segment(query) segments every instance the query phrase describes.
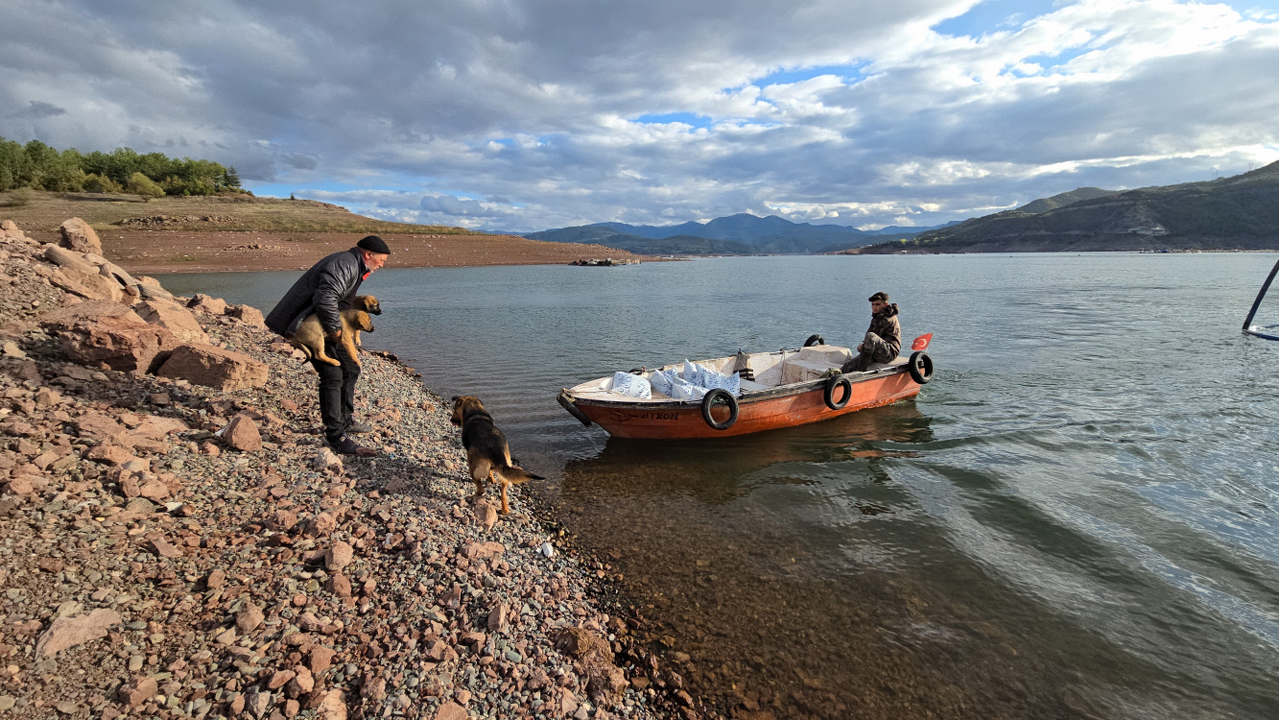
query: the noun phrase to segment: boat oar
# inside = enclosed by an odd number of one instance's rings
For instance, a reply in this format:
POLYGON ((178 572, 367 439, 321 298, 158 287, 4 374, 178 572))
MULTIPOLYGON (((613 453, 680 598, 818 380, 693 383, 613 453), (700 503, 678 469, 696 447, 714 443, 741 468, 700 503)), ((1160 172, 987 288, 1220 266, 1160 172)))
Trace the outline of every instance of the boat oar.
POLYGON ((1242 326, 1242 330, 1247 331, 1250 329, 1252 321, 1263 299, 1279 271, 1279 261, 1277 261, 1261 288, 1242 326))

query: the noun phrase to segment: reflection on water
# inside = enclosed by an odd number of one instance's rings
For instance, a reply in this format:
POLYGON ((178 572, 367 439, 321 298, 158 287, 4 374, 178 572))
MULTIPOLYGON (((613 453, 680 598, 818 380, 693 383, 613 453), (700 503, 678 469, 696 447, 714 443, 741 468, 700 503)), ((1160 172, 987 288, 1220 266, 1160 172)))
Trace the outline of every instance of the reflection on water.
MULTIPOLYGON (((363 287, 383 301, 378 333, 365 343, 412 359, 432 390, 481 396, 524 465, 552 479, 538 486, 582 543, 601 552, 625 574, 624 588, 654 623, 655 642, 685 682, 737 718, 770 711, 775 717, 1266 718, 1279 706, 1279 381, 1279 344, 1241 337, 1237 326, 1275 257, 1267 255, 748 258, 595 269, 545 267, 382 271, 363 287), (553 400, 558 389, 629 367, 796 345, 814 331, 844 345, 865 330, 864 297, 879 288, 901 303, 904 335, 933 331, 937 376, 914 401, 784 431, 705 441, 622 441, 576 424, 553 400)), ((293 275, 165 278, 178 292, 207 291, 269 309, 293 275)))

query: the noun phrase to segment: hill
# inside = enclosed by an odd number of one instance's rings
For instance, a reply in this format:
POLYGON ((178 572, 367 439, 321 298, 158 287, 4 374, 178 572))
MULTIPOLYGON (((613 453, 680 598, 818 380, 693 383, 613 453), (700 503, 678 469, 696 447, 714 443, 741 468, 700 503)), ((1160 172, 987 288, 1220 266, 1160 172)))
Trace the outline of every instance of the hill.
POLYGON ((1279 248, 1279 161, 1247 173, 1218 180, 1143 188, 1110 193, 1094 188, 1086 188, 1032 203, 1023 208, 972 219, 948 228, 926 232, 914 238, 860 248, 853 252, 869 254, 924 252, 1128 251, 1169 249, 1250 250, 1279 248), (1049 208, 1056 199, 1084 192, 1104 194, 1049 208), (1041 212, 1027 212, 1027 208, 1049 207, 1041 212))
POLYGON ((641 226, 610 222, 525 234, 529 238, 562 242, 593 242, 650 254, 805 254, 827 252, 860 246, 878 239, 884 234, 892 233, 899 237, 911 237, 930 228, 886 228, 880 231, 863 231, 844 226, 795 223, 776 216, 761 217, 742 213, 712 220, 706 223, 689 222, 670 226, 641 226))
POLYGON ((1076 190, 1058 194, 1048 198, 1041 198, 1016 209, 1017 212, 1033 214, 1039 214, 1085 200, 1089 200, 1114 194, 1118 192, 1094 187, 1083 187, 1076 190))
POLYGON ((631 257, 627 251, 595 245, 541 242, 508 235, 490 235, 461 228, 389 222, 358 215, 336 205, 313 201, 254 197, 246 194, 158 198, 144 204, 137 196, 27 191, 0 193, 0 219, 11 219, 30 236, 42 242, 57 242, 59 225, 69 217, 80 217, 94 227, 102 241, 105 253, 130 272, 144 273, 291 270, 308 267, 324 255, 351 246, 363 235, 378 234, 385 238, 393 251, 386 267, 436 267, 526 264, 561 264, 585 257, 631 257))

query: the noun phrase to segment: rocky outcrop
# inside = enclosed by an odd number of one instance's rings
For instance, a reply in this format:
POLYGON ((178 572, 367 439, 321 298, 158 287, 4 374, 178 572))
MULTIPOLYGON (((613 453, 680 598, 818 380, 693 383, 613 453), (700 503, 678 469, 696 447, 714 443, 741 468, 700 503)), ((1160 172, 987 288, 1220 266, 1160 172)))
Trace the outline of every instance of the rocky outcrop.
POLYGON ((123 300, 125 296, 124 287, 115 279, 104 276, 97 267, 75 252, 50 244, 45 246, 44 257, 59 267, 57 271, 49 271, 44 275, 53 283, 84 298, 108 300, 116 302, 123 300))
POLYGON ((187 380, 192 383, 226 391, 264 386, 268 379, 268 369, 266 365, 244 354, 205 345, 182 345, 173 351, 156 373, 163 377, 187 380))
POLYGON ((58 338, 64 355, 76 363, 95 367, 103 363, 111 369, 123 372, 143 373, 151 371, 161 354, 172 351, 179 343, 165 328, 148 324, 129 308, 119 303, 104 301, 89 301, 68 306, 42 316, 42 324, 58 338))
POLYGON ((102 255, 102 245, 98 236, 91 226, 80 218, 71 218, 62 223, 59 229, 61 237, 60 244, 64 247, 82 253, 92 253, 102 255))
POLYGON ((166 329, 181 342, 189 344, 210 345, 209 338, 191 311, 175 302, 157 298, 146 299, 134 306, 136 313, 146 322, 166 329))

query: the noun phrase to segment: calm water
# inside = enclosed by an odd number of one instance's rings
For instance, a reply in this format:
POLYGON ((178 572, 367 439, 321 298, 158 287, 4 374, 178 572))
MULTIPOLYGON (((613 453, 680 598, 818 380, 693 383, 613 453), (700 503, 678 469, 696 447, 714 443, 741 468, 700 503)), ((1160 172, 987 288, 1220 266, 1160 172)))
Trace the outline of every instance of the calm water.
MULTIPOLYGON (((770 710, 780 717, 945 717, 1274 718, 1279 710, 1279 387, 1274 371, 1279 345, 1242 336, 1237 328, 1275 256, 1247 255, 1157 255, 745 258, 607 268, 531 267, 381 271, 364 285, 387 309, 365 346, 393 350, 416 366, 439 394, 472 393, 484 399, 524 463, 551 478, 544 491, 585 544, 615 560, 629 591, 691 660, 674 668, 725 710, 770 710), (901 304, 906 339, 932 330, 937 375, 916 400, 804 428, 732 439, 673 443, 616 440, 575 423, 553 400, 557 389, 628 367, 798 345, 814 331, 836 344, 855 342, 868 324, 866 296, 882 288, 901 304)), ((206 291, 268 310, 298 273, 165 277, 174 292, 206 291)), ((1279 322, 1278 303, 1264 309, 1257 322, 1279 322)))

